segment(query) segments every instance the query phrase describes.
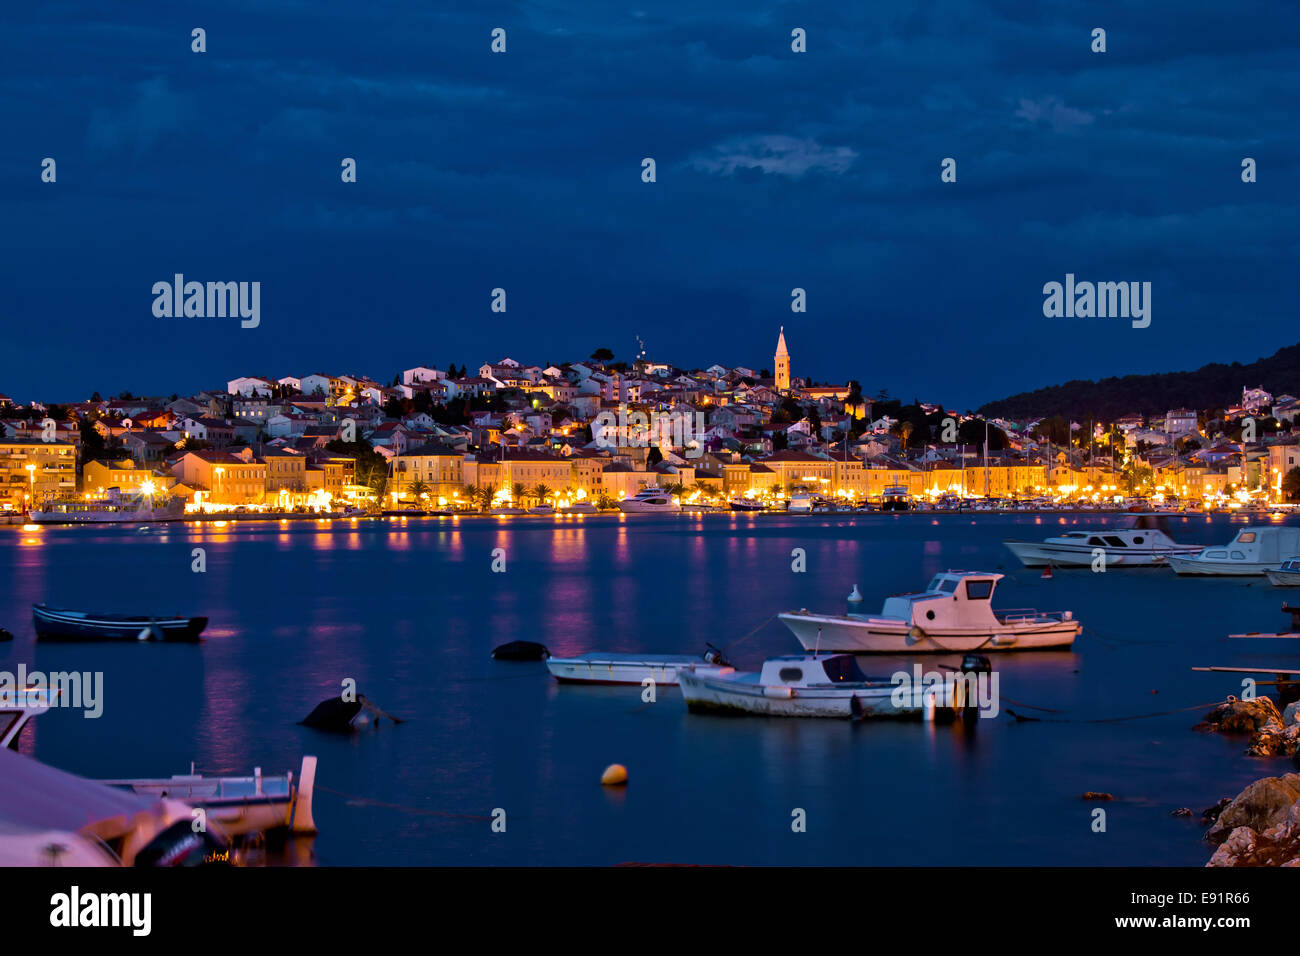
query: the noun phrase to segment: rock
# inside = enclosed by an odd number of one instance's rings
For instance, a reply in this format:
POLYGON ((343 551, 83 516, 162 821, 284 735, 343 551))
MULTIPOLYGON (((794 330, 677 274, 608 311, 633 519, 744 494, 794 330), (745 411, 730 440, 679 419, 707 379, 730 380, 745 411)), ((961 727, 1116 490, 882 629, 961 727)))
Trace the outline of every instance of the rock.
POLYGON ((551 656, 547 647, 541 643, 526 641, 513 641, 494 648, 491 653, 491 657, 496 660, 519 661, 538 661, 545 660, 551 656))
POLYGON ((1214 825, 1205 838, 1213 844, 1224 843, 1234 831, 1243 828, 1259 833, 1286 820, 1288 814, 1300 798, 1300 774, 1291 773, 1280 777, 1267 777, 1250 784, 1221 811, 1214 825))
POLYGON ((1285 729, 1300 724, 1300 700, 1287 705, 1282 714, 1282 724, 1285 729))
POLYGON ((1172 810, 1170 814, 1171 816, 1182 817, 1189 817, 1193 816, 1193 811, 1189 808, 1183 807, 1172 810))
POLYGON ((1270 720, 1282 723, 1282 716, 1273 701, 1268 696, 1261 696, 1250 700, 1244 700, 1232 697, 1206 715, 1205 722, 1209 726, 1205 728, 1222 733, 1251 733, 1259 729, 1270 720))
POLYGON ((1232 803, 1233 797, 1223 797, 1213 806, 1202 812, 1202 822, 1209 824, 1213 823, 1217 820, 1223 809, 1232 803))
POLYGON ((1085 800, 1102 801, 1108 801, 1114 799, 1113 795, 1103 792, 1098 792, 1090 791, 1083 793, 1081 799, 1085 800))
POLYGON ((1254 756, 1295 756, 1300 748, 1300 724, 1285 727, 1278 721, 1270 720, 1256 731, 1247 750, 1247 754, 1254 756))
POLYGON ((1248 825, 1234 828, 1213 855, 1207 865, 1215 867, 1264 866, 1300 867, 1300 801, 1296 801, 1289 809, 1286 815, 1279 823, 1260 832, 1248 825))

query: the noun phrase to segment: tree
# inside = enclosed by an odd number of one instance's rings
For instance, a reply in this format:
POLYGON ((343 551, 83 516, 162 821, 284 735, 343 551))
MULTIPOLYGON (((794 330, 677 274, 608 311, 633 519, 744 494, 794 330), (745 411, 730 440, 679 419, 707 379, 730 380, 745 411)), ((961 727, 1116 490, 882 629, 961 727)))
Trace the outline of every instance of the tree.
POLYGON ((532 497, 536 498, 540 504, 545 504, 553 496, 554 492, 545 483, 539 483, 532 489, 531 493, 532 497))
POLYGON ((1289 501, 1295 501, 1300 500, 1300 467, 1296 467, 1289 470, 1284 476, 1282 482, 1282 489, 1284 493, 1289 501))
POLYGON ((525 486, 519 482, 514 482, 511 488, 511 492, 512 504, 518 506, 522 501, 525 495, 525 486))
POLYGON ((429 487, 427 483, 417 478, 408 485, 407 490, 410 495, 418 501, 429 493, 429 487))
POLYGON ((597 362, 606 362, 610 361, 614 358, 614 354, 610 349, 601 347, 594 350, 590 357, 593 360, 597 362))

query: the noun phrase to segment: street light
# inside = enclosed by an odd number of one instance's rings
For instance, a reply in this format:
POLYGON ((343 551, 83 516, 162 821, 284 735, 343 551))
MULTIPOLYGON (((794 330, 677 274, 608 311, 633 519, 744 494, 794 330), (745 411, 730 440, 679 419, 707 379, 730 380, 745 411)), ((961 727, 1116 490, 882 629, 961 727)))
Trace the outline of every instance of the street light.
POLYGON ((35 504, 34 475, 36 467, 35 464, 30 463, 25 466, 29 473, 29 483, 30 487, 29 500, 29 514, 35 504))

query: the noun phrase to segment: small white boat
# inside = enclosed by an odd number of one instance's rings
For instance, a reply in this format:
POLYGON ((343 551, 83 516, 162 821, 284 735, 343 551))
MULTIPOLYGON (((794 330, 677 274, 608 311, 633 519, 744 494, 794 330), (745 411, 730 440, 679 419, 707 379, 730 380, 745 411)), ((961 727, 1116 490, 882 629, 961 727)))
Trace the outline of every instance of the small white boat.
POLYGON ((933 687, 906 688, 890 678, 869 678, 862 672, 852 654, 822 656, 786 656, 765 660, 761 671, 712 674, 683 670, 678 678, 688 710, 694 713, 743 713, 795 717, 905 717, 934 719, 953 715, 964 706, 964 684, 952 671, 942 676, 942 683, 933 687))
POLYGON ((818 496, 808 493, 795 493, 789 499, 787 505, 787 512, 791 514, 810 514, 814 511, 819 502, 818 496))
MULTIPOLYGON (((941 653, 1016 650, 1070 647, 1082 628, 1071 612, 1041 612, 1029 609, 993 611, 992 598, 1002 573, 950 571, 935 576, 923 592, 898 595, 887 598, 879 615, 865 615, 854 609, 843 615, 816 614, 803 609, 777 615, 808 651, 865 653, 941 653)), ((856 586, 849 598, 851 608, 862 600, 856 586)))
POLYGON ((1190 556, 1200 551, 1204 545, 1178 544, 1170 535, 1171 525, 1167 516, 1153 513, 1127 514, 1112 528, 1072 531, 1038 542, 1008 540, 1003 543, 1026 567, 1068 566, 1091 566, 1097 549, 1103 549, 1107 567, 1142 567, 1163 566, 1171 555, 1190 556))
POLYGON ((1255 525, 1243 528, 1229 544, 1222 546, 1209 546, 1195 556, 1170 556, 1169 564, 1179 575, 1220 576, 1263 576, 1271 569, 1278 568, 1285 556, 1300 554, 1300 528, 1255 525))
POLYGON ((299 833, 315 833, 316 829, 312 815, 312 803, 317 757, 304 755, 297 782, 292 771, 280 775, 264 776, 257 767, 251 776, 204 776, 193 772, 168 778, 104 780, 100 783, 140 794, 182 801, 204 810, 208 820, 218 823, 224 833, 233 836, 282 830, 299 833))
POLYGON ((1266 575, 1272 585, 1279 587, 1300 587, 1300 556, 1289 558, 1281 563, 1279 567, 1267 570, 1266 575))
POLYGON ((596 514, 600 511, 597 506, 588 501, 578 501, 561 508, 560 511, 564 514, 596 514))
POLYGON ((634 497, 618 502, 621 511, 628 514, 641 513, 673 513, 680 512, 680 506, 666 490, 655 487, 651 487, 640 490, 634 497))
POLYGON ((523 509, 511 506, 498 506, 490 509, 489 514, 494 515, 521 515, 526 513, 523 509))
POLYGON ((703 655, 647 655, 628 653, 593 652, 566 658, 552 657, 545 660, 549 671, 560 683, 637 684, 649 679, 660 685, 674 685, 678 683, 678 673, 683 670, 712 674, 727 673, 735 670, 716 649, 711 648, 703 655))
POLYGON ((555 514, 555 510, 552 506, 543 504, 528 509, 528 513, 534 515, 551 515, 555 514))

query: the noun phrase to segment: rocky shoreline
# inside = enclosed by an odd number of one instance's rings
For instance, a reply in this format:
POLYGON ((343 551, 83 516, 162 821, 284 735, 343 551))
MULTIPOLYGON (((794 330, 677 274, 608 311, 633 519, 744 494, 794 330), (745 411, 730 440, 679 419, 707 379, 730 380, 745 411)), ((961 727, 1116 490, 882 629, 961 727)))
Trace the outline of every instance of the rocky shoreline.
MULTIPOLYGON (((1300 867, 1300 773, 1287 773, 1280 776, 1263 778, 1250 784, 1234 798, 1227 798, 1205 812, 1203 821, 1213 824, 1204 837, 1217 848, 1206 866, 1214 867, 1269 866, 1300 867)), ((1206 732, 1251 735, 1246 754, 1259 757, 1289 756, 1300 765, 1300 702, 1291 702, 1281 712, 1271 698, 1261 696, 1247 701, 1231 697, 1208 714, 1195 729, 1206 732)))

